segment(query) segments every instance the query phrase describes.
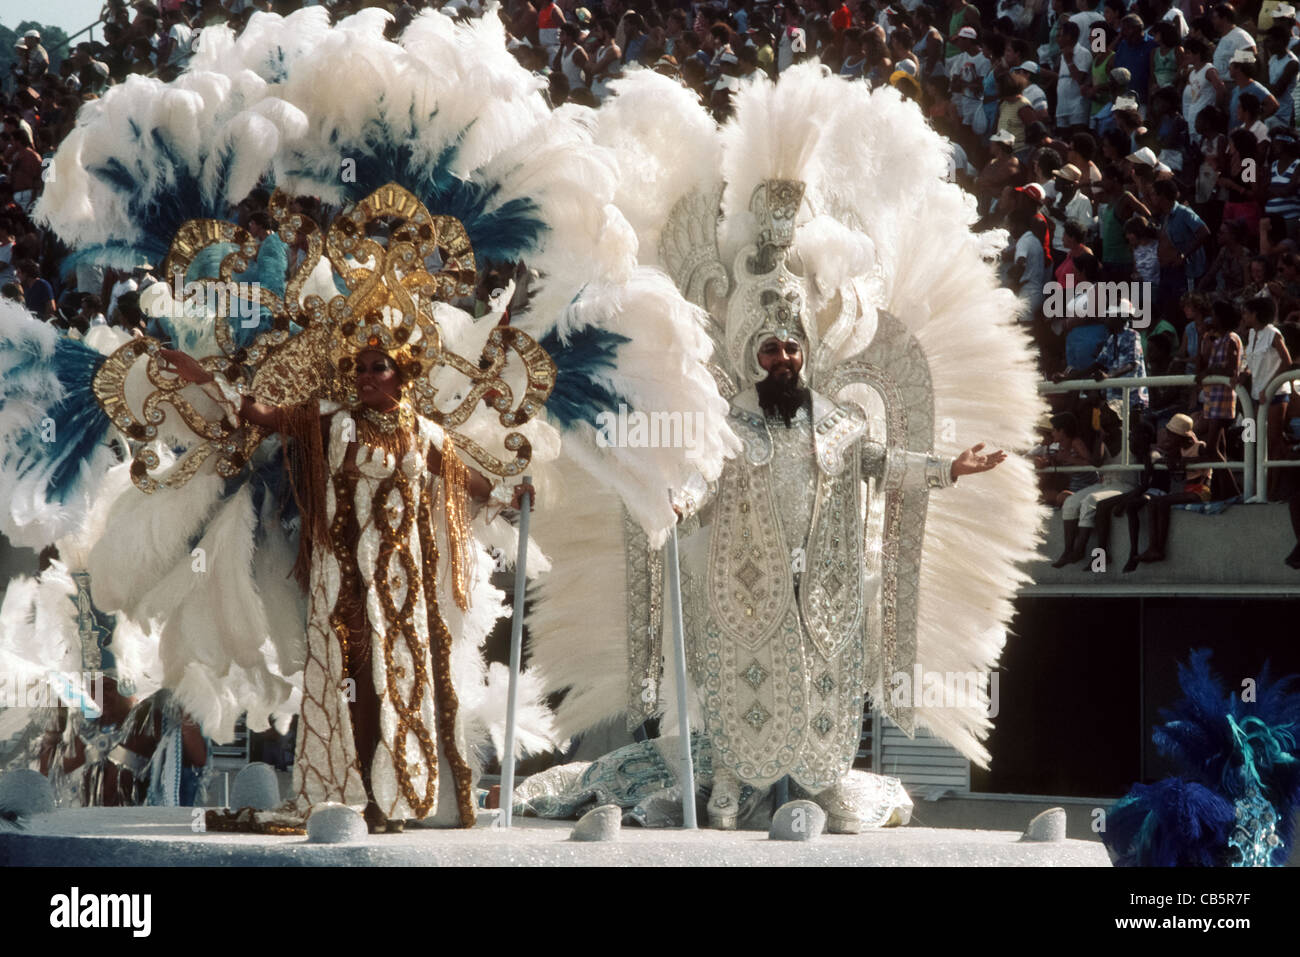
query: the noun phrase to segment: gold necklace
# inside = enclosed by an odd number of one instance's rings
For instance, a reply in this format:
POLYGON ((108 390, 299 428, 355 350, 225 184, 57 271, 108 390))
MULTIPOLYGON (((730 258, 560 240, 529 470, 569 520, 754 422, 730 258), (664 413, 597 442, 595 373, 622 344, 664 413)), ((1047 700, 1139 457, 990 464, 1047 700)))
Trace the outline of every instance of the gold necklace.
POLYGON ((370 447, 380 449, 401 458, 408 451, 416 431, 415 415, 412 409, 404 403, 387 412, 381 412, 366 406, 359 406, 358 431, 357 440, 370 447))
POLYGON ((362 406, 360 410, 362 416, 367 422, 384 435, 391 435, 399 429, 410 431, 413 427, 413 414, 410 408, 404 403, 387 412, 381 412, 368 406, 362 406))

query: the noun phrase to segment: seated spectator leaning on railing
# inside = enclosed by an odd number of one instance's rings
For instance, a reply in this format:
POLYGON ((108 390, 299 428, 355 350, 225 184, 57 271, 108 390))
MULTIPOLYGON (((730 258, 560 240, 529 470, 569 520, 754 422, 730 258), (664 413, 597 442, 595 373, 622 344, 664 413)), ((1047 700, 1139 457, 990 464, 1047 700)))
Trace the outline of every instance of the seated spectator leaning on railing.
MULTIPOLYGON (((1101 472, 1097 481, 1079 490, 1064 501, 1061 507, 1064 537, 1064 548, 1061 556, 1052 566, 1059 568, 1084 559, 1087 555, 1087 544, 1093 528, 1099 503, 1124 493, 1137 483, 1133 472, 1101 472)), ((1122 423, 1117 414, 1108 406, 1099 406, 1100 428, 1095 431, 1091 465, 1105 466, 1119 463, 1122 438, 1122 423)))
POLYGON ((1204 443, 1197 438, 1191 417, 1180 413, 1175 415, 1165 427, 1164 441, 1170 473, 1170 492, 1165 495, 1152 495, 1149 490, 1150 523, 1148 548, 1137 557, 1142 564, 1164 561, 1172 507, 1179 504, 1202 504, 1211 501, 1212 468, 1191 468, 1194 463, 1204 461, 1204 443))

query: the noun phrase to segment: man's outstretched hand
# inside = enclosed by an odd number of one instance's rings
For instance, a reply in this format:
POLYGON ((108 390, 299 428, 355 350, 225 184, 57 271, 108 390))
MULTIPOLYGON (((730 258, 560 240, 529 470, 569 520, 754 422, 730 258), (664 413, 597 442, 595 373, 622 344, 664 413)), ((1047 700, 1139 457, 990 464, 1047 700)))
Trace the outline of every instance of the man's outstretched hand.
POLYGON ((993 469, 1007 458, 1006 452, 1000 450, 990 453, 982 453, 985 444, 981 443, 961 452, 954 461, 951 468, 951 474, 954 481, 961 476, 989 471, 993 469))

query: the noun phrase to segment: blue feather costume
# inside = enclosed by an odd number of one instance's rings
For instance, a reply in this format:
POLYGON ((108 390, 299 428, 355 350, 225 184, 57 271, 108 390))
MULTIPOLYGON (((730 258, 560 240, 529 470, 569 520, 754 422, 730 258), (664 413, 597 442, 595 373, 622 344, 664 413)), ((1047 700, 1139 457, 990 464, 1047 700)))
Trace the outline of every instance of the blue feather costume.
POLYGON ((1188 664, 1179 666, 1179 683, 1185 697, 1161 715, 1164 723, 1153 731, 1153 740, 1161 752, 1177 761, 1184 774, 1149 785, 1136 784, 1110 811, 1102 837, 1117 866, 1280 866, 1285 863, 1294 834, 1294 812, 1300 801, 1300 748, 1296 745, 1300 724, 1300 695, 1293 691, 1300 675, 1273 681, 1265 664, 1251 695, 1228 692, 1209 668, 1209 650, 1194 650, 1188 664))

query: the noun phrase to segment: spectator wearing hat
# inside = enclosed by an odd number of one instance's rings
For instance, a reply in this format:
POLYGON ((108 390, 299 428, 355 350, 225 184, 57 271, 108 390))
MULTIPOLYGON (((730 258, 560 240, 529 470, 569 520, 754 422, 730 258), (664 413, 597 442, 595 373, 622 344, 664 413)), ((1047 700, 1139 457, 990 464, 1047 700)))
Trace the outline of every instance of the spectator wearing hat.
POLYGON ((1288 48, 1295 52, 1300 46, 1300 38, 1294 35, 1297 19, 1296 7, 1292 3, 1282 2, 1273 9, 1271 29, 1275 27, 1280 28, 1288 38, 1288 48))
POLYGON ((1177 36, 1180 41, 1186 38, 1190 32, 1187 19, 1182 10, 1170 0, 1151 0, 1150 6, 1157 20, 1157 27, 1162 23, 1170 23, 1177 31, 1177 36))
MULTIPOLYGON (((963 28, 968 27, 974 29, 979 27, 981 18, 978 8, 966 0, 948 0, 949 16, 947 35, 949 40, 944 49, 945 66, 949 65, 952 59, 965 51, 957 41, 958 35, 963 28)), ((948 69, 948 75, 952 77, 952 70, 948 69)))
POLYGON ((1048 97, 1037 81, 1039 72, 1038 64, 1031 60, 1022 62, 1011 70, 1013 74, 1024 76, 1027 82, 1021 93, 1029 102, 1035 113, 1035 121, 1047 122, 1050 118, 1048 97))
POLYGON ((1104 136, 1112 130, 1119 130, 1129 137, 1130 149, 1135 149, 1133 133, 1137 130, 1142 129, 1140 107, 1135 96, 1127 92, 1128 80, 1128 70, 1117 69, 1111 72, 1115 75, 1105 88, 1099 91, 1098 95, 1108 98, 1099 111, 1093 115, 1091 122, 1094 134, 1098 136, 1104 136))
POLYGON ((1083 172, 1072 164, 1067 164, 1051 172, 1052 182, 1044 186, 1046 201, 1045 213, 1052 225, 1052 251, 1054 261, 1061 261, 1065 259, 1064 227, 1067 222, 1074 222, 1089 236, 1095 228, 1095 214, 1091 200, 1080 188, 1083 183, 1083 172))
POLYGON ((1262 35, 1272 28, 1274 24, 1274 13, 1279 6, 1283 5, 1284 0, 1262 0, 1259 9, 1257 20, 1258 33, 1262 35))
POLYGON ((1015 140, 1014 135, 1004 129, 999 129, 990 138, 990 159, 976 178, 976 193, 979 200, 981 211, 988 212, 994 208, 1005 190, 1020 181, 1022 175, 1020 162, 1014 154, 1015 140))
POLYGON ((1248 50, 1253 53, 1256 49, 1255 41, 1251 34, 1236 24, 1237 12, 1231 3, 1219 3, 1213 7, 1210 17, 1213 28, 1219 36, 1214 50, 1213 63, 1220 76, 1226 75, 1231 61, 1239 51, 1248 50))
POLYGON ((1017 293, 1021 303, 1019 321, 1032 324, 1037 318, 1043 302, 1043 287, 1049 275, 1044 241, 1043 226, 1039 221, 1036 207, 1041 200, 1041 188, 1033 183, 1021 190, 1016 189, 1008 219, 1008 225, 1015 242, 1010 252, 1011 264, 1006 275, 1010 288, 1017 293))
MULTIPOLYGON (((1194 135, 1198 128, 1196 123, 1197 115, 1205 108, 1214 105, 1228 95, 1221 73, 1209 59, 1210 47, 1205 40, 1191 35, 1183 43, 1187 72, 1187 78, 1183 93, 1183 115, 1194 135)), ((1192 138, 1195 143, 1199 143, 1199 133, 1192 138)))
POLYGON ((963 124, 973 129, 977 116, 983 110, 984 79, 992 70, 992 64, 979 44, 977 31, 971 27, 961 27, 955 39, 960 52, 949 63, 950 92, 963 124))
POLYGON ((1057 34, 1061 52, 1058 70, 1054 73, 1041 71, 1050 81, 1055 79, 1057 99, 1056 116, 1058 129, 1063 132, 1086 125, 1090 114, 1088 102, 1084 97, 1083 88, 1089 81, 1092 64, 1092 55, 1088 47, 1079 42, 1080 32, 1078 25, 1067 19, 1059 24, 1057 34))
POLYGON ((1166 425, 1162 441, 1162 449, 1170 474, 1170 493, 1163 495, 1148 495, 1150 518, 1147 549, 1138 556, 1137 560, 1142 563, 1156 563, 1165 559, 1172 507, 1183 504, 1202 504, 1211 500, 1212 469, 1192 467, 1203 460, 1205 445, 1198 438, 1193 428, 1194 423, 1190 416, 1180 413, 1173 416, 1166 425))
POLYGON ((1278 108, 1269 121, 1269 125, 1292 128, 1295 116, 1295 100, 1297 84, 1297 77, 1300 73, 1300 59, 1288 48, 1289 32, 1278 27, 1269 30, 1264 39, 1264 46, 1267 53, 1268 88, 1278 102, 1278 108))
POLYGON ((1129 153, 1125 158, 1133 178, 1142 185, 1147 186, 1154 182, 1159 174, 1166 174, 1170 172, 1169 166, 1162 163, 1154 150, 1147 145, 1129 153))
POLYGON ((49 54, 41 44, 41 35, 39 31, 34 29, 29 29, 24 33, 20 55, 20 69, 26 84, 34 83, 48 72, 50 61, 49 54))
POLYGON ((1257 65, 1254 51, 1242 50, 1233 55, 1229 68, 1230 84, 1228 102, 1228 115, 1230 124, 1229 131, 1241 126, 1237 111, 1241 96, 1245 94, 1252 94, 1258 99, 1260 106, 1258 111, 1261 117, 1266 118, 1276 112, 1278 105, 1277 101, 1265 86, 1256 80, 1257 65))

